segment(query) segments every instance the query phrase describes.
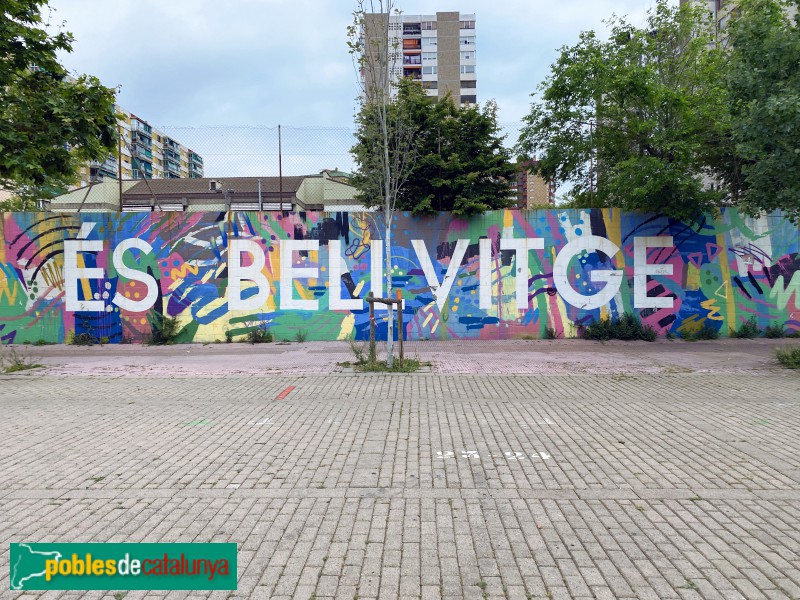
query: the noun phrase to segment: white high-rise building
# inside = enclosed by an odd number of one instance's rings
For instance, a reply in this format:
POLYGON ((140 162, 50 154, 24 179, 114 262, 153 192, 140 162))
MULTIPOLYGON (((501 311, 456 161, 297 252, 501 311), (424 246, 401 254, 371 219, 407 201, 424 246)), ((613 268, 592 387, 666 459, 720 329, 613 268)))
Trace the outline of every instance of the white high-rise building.
MULTIPOLYGON (((389 47, 398 51, 391 52, 393 60, 389 67, 392 78, 407 77, 420 81, 429 96, 443 98, 449 93, 457 104, 477 103, 476 15, 456 12, 438 12, 434 15, 390 15, 388 23, 389 47)), ((369 14, 366 20, 365 35, 367 44, 385 32, 387 27, 385 14, 369 14)))

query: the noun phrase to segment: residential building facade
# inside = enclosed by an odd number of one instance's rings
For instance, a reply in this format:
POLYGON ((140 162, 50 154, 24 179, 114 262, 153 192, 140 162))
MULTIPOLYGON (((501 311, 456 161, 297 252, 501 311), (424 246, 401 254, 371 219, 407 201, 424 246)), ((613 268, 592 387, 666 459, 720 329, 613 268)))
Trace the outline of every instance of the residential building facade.
POLYGON ((516 181, 512 182, 512 193, 517 202, 517 208, 524 209, 545 208, 554 206, 556 201, 556 185, 533 173, 529 170, 537 164, 537 160, 529 160, 519 163, 516 181))
POLYGON ((476 14, 462 14, 458 12, 438 12, 431 15, 391 15, 381 14, 368 14, 365 20, 365 45, 368 49, 385 36, 388 28, 389 44, 388 77, 395 81, 401 77, 407 77, 419 81, 429 96, 441 99, 449 94, 458 104, 473 104, 477 102, 476 14))
MULTIPOLYGON (((118 106, 114 106, 118 117, 118 125, 122 140, 120 153, 121 157, 122 179, 159 179, 202 178, 204 174, 203 158, 199 154, 162 132, 154 128, 146 121, 118 106)), ((101 181, 105 178, 117 179, 120 165, 116 156, 110 155, 103 161, 93 161, 80 169, 80 180, 81 186, 101 181)))

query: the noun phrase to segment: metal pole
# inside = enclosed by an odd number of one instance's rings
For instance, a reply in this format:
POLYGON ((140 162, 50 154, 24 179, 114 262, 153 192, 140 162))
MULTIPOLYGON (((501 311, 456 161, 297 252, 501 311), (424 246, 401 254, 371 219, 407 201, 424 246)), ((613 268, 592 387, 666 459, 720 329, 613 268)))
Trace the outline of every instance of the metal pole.
POLYGON ((401 291, 398 287, 396 291, 396 297, 398 309, 397 310, 397 332, 399 344, 399 359, 401 367, 404 365, 404 347, 403 343, 404 339, 403 330, 403 321, 402 298, 401 291))
MULTIPOLYGON (((375 313, 374 302, 368 302, 369 306, 370 331, 369 338, 369 354, 370 362, 374 363, 376 359, 375 325, 375 313)), ((372 292, 369 292, 368 296, 371 300, 373 296, 372 292)))
POLYGON ((260 177, 258 180, 258 209, 259 211, 263 211, 262 193, 262 182, 260 177))
POLYGON ((281 125, 278 125, 278 131, 279 153, 279 186, 280 206, 280 210, 283 211, 283 196, 282 173, 282 134, 281 125))
POLYGON ((122 168, 122 140, 123 130, 118 124, 118 175, 119 197, 119 212, 123 212, 123 190, 122 175, 123 177, 122 168))

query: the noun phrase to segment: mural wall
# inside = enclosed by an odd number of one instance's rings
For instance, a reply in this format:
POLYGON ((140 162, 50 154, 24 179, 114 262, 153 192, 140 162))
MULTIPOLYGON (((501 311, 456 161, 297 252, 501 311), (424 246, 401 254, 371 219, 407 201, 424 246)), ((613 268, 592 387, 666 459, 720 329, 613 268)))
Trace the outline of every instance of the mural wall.
MULTIPOLYGON (((182 327, 179 340, 209 342, 245 335, 255 328, 268 327, 277 339, 293 339, 302 330, 311 341, 368 337, 367 293, 384 296, 383 231, 379 215, 363 213, 231 213, 143 213, 62 215, 49 213, 13 213, 0 215, 0 336, 4 343, 64 342, 72 334, 86 333, 110 343, 145 340, 160 315, 177 317, 182 327)), ((710 324, 724 335, 755 315, 762 328, 776 320, 792 331, 800 331, 800 259, 797 226, 775 214, 751 220, 730 209, 719 219, 692 224, 601 209, 587 210, 496 211, 469 220, 446 214, 420 219, 398 213, 393 223, 392 283, 403 295, 403 335, 408 339, 511 339, 522 336, 544 337, 547 327, 568 338, 589 321, 632 313, 663 334, 683 335, 710 324)), ((385 310, 381 312, 379 335, 386 336, 385 310)))

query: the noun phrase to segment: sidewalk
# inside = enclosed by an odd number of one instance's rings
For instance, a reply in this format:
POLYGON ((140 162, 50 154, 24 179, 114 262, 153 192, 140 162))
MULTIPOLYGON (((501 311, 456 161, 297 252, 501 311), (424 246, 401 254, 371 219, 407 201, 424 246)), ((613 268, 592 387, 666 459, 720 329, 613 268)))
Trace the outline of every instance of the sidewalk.
MULTIPOLYGON (((695 373, 755 373, 767 371, 785 372, 774 359, 774 348, 800 343, 796 340, 750 340, 722 339, 713 341, 695 342, 660 340, 652 343, 615 341, 603 343, 580 340, 485 341, 426 341, 405 343, 406 355, 431 363, 430 372, 444 374, 612 374, 627 375, 695 373)), ((122 345, 83 347, 61 345, 36 347, 16 346, 24 353, 47 368, 28 375, 143 377, 190 377, 287 375, 341 373, 343 364, 355 360, 348 342, 278 343, 254 345, 244 343, 220 344, 193 344, 166 346, 122 345)), ((379 352, 385 352, 385 343, 378 343, 379 352)))

